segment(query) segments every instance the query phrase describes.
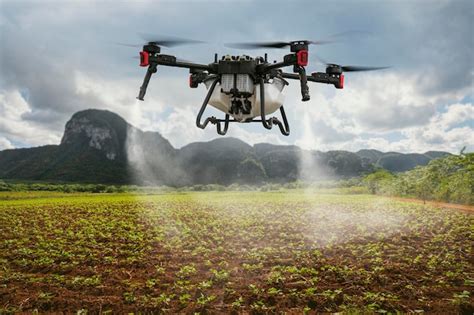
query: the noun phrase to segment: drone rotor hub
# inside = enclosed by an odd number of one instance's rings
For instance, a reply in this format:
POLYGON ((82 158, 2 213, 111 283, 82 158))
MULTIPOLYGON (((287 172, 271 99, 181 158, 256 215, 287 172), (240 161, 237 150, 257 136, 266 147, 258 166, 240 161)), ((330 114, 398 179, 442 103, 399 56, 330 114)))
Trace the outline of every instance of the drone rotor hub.
POLYGON ((153 42, 149 42, 149 43, 143 46, 143 51, 148 53, 155 54, 156 54, 161 52, 161 47, 157 45, 157 44, 153 42))
POLYGON ((294 41, 290 43, 290 51, 293 52, 298 52, 303 50, 304 51, 308 51, 308 48, 309 42, 305 40, 301 40, 303 41, 294 41))
POLYGON ((343 72, 343 70, 341 66, 334 64, 329 64, 326 69, 326 73, 330 75, 341 75, 343 72))

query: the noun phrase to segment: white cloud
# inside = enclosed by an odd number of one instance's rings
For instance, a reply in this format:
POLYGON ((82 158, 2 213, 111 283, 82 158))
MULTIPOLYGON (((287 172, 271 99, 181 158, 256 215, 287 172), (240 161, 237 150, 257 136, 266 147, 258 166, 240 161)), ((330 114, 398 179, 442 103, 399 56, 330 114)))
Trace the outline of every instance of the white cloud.
POLYGON ((443 129, 449 129, 455 127, 455 126, 466 122, 470 122, 471 126, 473 125, 474 121, 474 107, 472 103, 463 104, 458 103, 448 106, 447 111, 443 113, 437 113, 432 120, 432 124, 435 125, 442 126, 443 129))
MULTIPOLYGON (((472 151, 473 135, 474 106, 470 103, 455 103, 445 107, 445 112, 434 111, 440 98, 436 96, 424 96, 412 87, 414 79, 405 81, 391 73, 376 75, 376 80, 389 82, 386 87, 380 85, 376 90, 372 86, 373 76, 363 76, 349 81, 343 91, 322 88, 318 85, 311 85, 312 100, 304 104, 299 101, 299 89, 293 85, 288 91, 287 102, 287 114, 292 122, 292 132, 298 136, 292 140, 280 135, 276 126, 272 132, 255 125, 230 124, 228 136, 236 137, 250 144, 265 142, 280 144, 296 144, 307 149, 327 150, 342 149, 354 151, 364 148, 372 148, 384 151, 420 152, 430 150, 446 150, 457 153, 465 144, 472 151), (388 140, 385 135, 397 130, 403 138, 398 140, 388 140), (468 123, 463 127, 458 126, 468 123)), ((184 89, 182 80, 178 78, 156 81, 151 86, 145 102, 140 102, 135 99, 137 88, 137 80, 106 80, 78 71, 75 73, 76 93, 79 97, 98 99, 100 106, 93 106, 117 112, 134 125, 144 130, 158 131, 176 147, 181 147, 190 142, 211 140, 218 137, 214 124, 203 130, 195 127, 195 119, 206 90, 202 88, 195 90, 184 89), (179 104, 172 98, 179 96, 179 104)), ((63 130, 53 130, 35 121, 22 119, 26 115, 32 115, 31 107, 19 91, 11 90, 0 95, 2 148, 12 147, 12 143, 25 143, 32 146, 59 143, 63 130)), ((211 111, 208 115, 217 115, 211 111)))
MULTIPOLYGON (((320 48, 335 61, 375 64, 394 64, 394 69, 364 74, 347 74, 345 90, 336 90, 331 86, 311 84, 311 102, 301 103, 298 82, 292 81, 285 106, 293 134, 289 137, 281 136, 277 128, 269 131, 256 124, 248 125, 231 124, 228 135, 237 137, 250 143, 264 142, 296 144, 318 150, 374 148, 383 150, 418 151, 428 149, 444 149, 457 152, 460 145, 472 143, 472 104, 459 103, 472 96, 472 4, 468 1, 440 1, 427 6, 422 4, 389 2, 379 6, 345 3, 346 10, 341 11, 338 4, 323 4, 325 13, 319 16, 320 26, 317 33, 310 27, 314 14, 322 5, 315 1, 286 25, 276 25, 272 19, 261 19, 252 2, 236 7, 231 3, 171 2, 157 4, 161 10, 149 10, 157 5, 154 1, 124 2, 111 6, 104 2, 92 1, 68 1, 59 5, 54 1, 6 1, 0 13, 0 25, 4 43, 0 50, 1 75, 0 82, 0 137, 6 144, 32 146, 59 142, 62 132, 61 128, 75 111, 91 108, 107 109, 116 112, 140 129, 160 131, 175 146, 216 138, 215 125, 202 130, 195 127, 195 118, 205 94, 204 88, 188 89, 187 84, 187 70, 161 67, 151 81, 145 103, 135 100, 145 69, 138 68, 130 58, 137 50, 113 46, 114 41, 140 43, 137 32, 148 30, 188 37, 207 38, 212 44, 174 48, 165 52, 196 61, 209 62, 209 52, 232 53, 228 49, 216 44, 231 40, 242 40, 308 38, 348 29, 366 28, 368 20, 378 38, 353 41, 350 45, 328 45, 320 48), (253 22, 236 25, 243 14, 249 14, 253 22), (351 24, 334 23, 335 14, 351 24), (364 12, 354 19, 350 8, 364 12), (177 11, 183 18, 183 23, 175 24, 177 11), (235 11, 232 17, 222 14, 230 9, 235 11), (198 24, 201 31, 198 35, 191 26, 198 24), (199 8, 207 19, 193 13, 199 8), (18 91, 27 91, 30 97, 22 97, 18 91), (395 132, 401 136, 394 138, 389 136, 395 132), (424 13, 421 17, 418 13, 421 7, 424 13), (30 53, 33 45, 36 53, 30 53)), ((282 4, 276 8, 269 8, 272 17, 282 17, 292 4, 282 4)), ((269 52, 271 60, 287 52, 273 50, 269 52)))
POLYGON ((7 139, 4 137, 0 137, 0 150, 10 149, 14 148, 13 144, 7 139))
POLYGON ((0 93, 0 138, 4 140, 3 145, 14 142, 27 145, 28 146, 36 146, 48 144, 57 144, 60 140, 62 132, 61 130, 51 130, 47 127, 30 121, 24 120, 23 116, 31 113, 31 108, 18 90, 11 90, 0 93))
POLYGON ((302 132, 295 144, 310 149, 324 150, 343 149, 354 151, 363 148, 372 148, 384 151, 394 150, 405 152, 418 152, 430 150, 445 150, 457 152, 465 145, 472 149, 473 137, 474 106, 470 103, 464 104, 458 103, 462 98, 461 94, 455 93, 450 94, 444 93, 428 95, 417 89, 418 76, 389 72, 366 75, 347 79, 345 90, 331 93, 326 89, 317 89, 316 85, 311 86, 312 100, 304 105, 294 107, 292 115, 303 116, 302 132), (403 139, 389 140, 388 134, 396 132, 400 133, 403 139), (438 110, 445 102, 446 113, 438 110), (468 127, 458 127, 466 122, 468 127))
POLYGON ((474 148, 474 107, 472 103, 456 104, 448 106, 446 112, 438 113, 430 119, 429 123, 424 126, 417 128, 410 128, 402 132, 410 140, 412 148, 419 148, 422 150, 433 150, 431 149, 445 150, 456 153, 465 146, 471 152, 474 148), (468 124, 465 126, 459 126, 464 123, 468 124))

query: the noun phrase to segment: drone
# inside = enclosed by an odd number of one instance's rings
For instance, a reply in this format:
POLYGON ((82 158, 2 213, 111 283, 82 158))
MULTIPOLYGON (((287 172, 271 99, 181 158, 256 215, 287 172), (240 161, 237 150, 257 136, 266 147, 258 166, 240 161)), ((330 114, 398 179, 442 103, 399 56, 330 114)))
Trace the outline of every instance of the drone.
MULTIPOLYGON (((289 48, 290 53, 284 56, 282 61, 269 62, 266 52, 263 57, 251 57, 247 55, 225 55, 218 59, 218 54, 214 54, 214 61, 209 64, 202 64, 181 60, 174 56, 161 53, 163 47, 171 47, 184 44, 191 44, 204 43, 200 41, 178 38, 167 37, 158 39, 148 40, 139 53, 140 67, 147 67, 147 71, 137 99, 143 101, 152 74, 156 73, 158 66, 176 67, 189 69, 189 88, 197 88, 202 82, 208 91, 196 118, 196 126, 204 130, 209 124, 216 125, 217 133, 224 136, 227 132, 230 122, 250 123, 255 122, 261 123, 268 130, 277 125, 284 136, 290 135, 290 129, 283 105, 284 101, 283 89, 289 84, 288 80, 300 80, 302 102, 310 101, 308 82, 314 82, 334 85, 336 89, 344 89, 344 72, 367 71, 385 69, 386 67, 343 66, 326 62, 326 72, 314 72, 307 76, 305 67, 308 65, 310 45, 323 45, 332 41, 314 41, 308 40, 236 43, 226 44, 227 47, 242 49, 289 48), (203 121, 202 117, 208 105, 212 106, 225 114, 224 118, 208 117, 203 121), (281 119, 266 116, 280 110, 281 119), (293 66, 292 73, 284 72, 282 68, 293 66)), ((137 45, 121 44, 136 47, 137 45)))

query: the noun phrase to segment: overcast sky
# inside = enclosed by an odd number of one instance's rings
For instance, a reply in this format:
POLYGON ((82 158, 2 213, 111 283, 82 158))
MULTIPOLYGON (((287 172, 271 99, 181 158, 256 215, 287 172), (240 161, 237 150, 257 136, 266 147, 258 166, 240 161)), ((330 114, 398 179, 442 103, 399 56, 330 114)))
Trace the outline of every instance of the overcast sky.
MULTIPOLYGON (((448 1, 155 1, 46 1, 0 0, 0 149, 35 146, 59 143, 66 123, 74 112, 90 108, 107 109, 116 112, 136 126, 145 130, 158 131, 177 148, 191 142, 210 140, 217 137, 214 125, 203 131, 195 126, 195 118, 206 92, 202 85, 197 89, 188 89, 188 72, 183 69, 160 67, 151 82, 144 103, 135 100, 145 72, 132 57, 140 50, 113 44, 119 42, 142 44, 139 33, 163 34, 208 41, 206 45, 180 46, 165 51, 180 58, 208 64, 215 53, 263 55, 264 51, 234 50, 224 47, 223 43, 231 41, 317 39, 349 30, 365 31, 336 44, 312 47, 309 52, 331 62, 352 65, 389 65, 390 69, 376 72, 346 73, 345 90, 336 90, 332 85, 310 84, 311 101, 302 103, 298 84, 295 80, 286 90, 285 108, 292 131, 289 137, 282 136, 277 128, 269 131, 256 124, 233 124, 228 134, 250 143, 267 142, 278 144, 295 144, 305 148, 324 151, 337 149, 355 151, 362 148, 371 148, 385 151, 422 152, 429 150, 444 150, 456 153, 465 145, 469 151, 474 151, 474 53, 474 2, 458 0, 448 1)), ((309 72, 325 70, 313 55, 308 66, 309 72)), ((287 50, 268 50, 270 59, 279 59, 287 50)))

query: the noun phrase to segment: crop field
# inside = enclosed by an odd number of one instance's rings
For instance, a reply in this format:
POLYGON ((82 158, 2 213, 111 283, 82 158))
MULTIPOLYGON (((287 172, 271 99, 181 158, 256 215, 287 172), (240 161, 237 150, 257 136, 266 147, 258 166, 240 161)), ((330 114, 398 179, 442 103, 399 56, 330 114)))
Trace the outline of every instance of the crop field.
POLYGON ((472 212, 455 210, 367 195, 351 195, 298 191, 272 192, 201 192, 146 195, 114 194, 8 193, 0 197, 0 313, 25 311, 91 313, 155 312, 178 313, 262 313, 281 312, 301 314, 308 312, 388 313, 405 312, 450 314, 455 313, 472 313, 474 309, 472 291, 474 283, 474 216, 472 212))

